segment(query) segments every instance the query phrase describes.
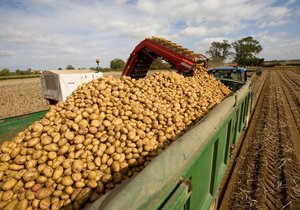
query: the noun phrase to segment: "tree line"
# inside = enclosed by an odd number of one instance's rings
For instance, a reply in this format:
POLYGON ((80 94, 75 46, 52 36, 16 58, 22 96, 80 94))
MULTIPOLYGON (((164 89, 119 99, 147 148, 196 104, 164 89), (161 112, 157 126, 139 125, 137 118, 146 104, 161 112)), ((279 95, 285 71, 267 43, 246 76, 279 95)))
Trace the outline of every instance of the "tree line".
POLYGON ((0 76, 6 76, 21 75, 28 75, 39 74, 39 71, 35 71, 30 68, 29 68, 26 70, 22 70, 18 69, 14 72, 11 72, 10 69, 6 68, 2 68, 4 69, 0 70, 0 76))
POLYGON ((224 63, 225 60, 231 57, 233 58, 233 62, 237 63, 238 65, 247 66, 262 66, 264 62, 264 58, 260 58, 256 57, 257 54, 263 50, 262 45, 256 40, 252 38, 254 37, 249 36, 230 43, 229 44, 228 40, 224 40, 221 42, 212 42, 210 47, 208 51, 205 52, 209 55, 210 55, 210 58, 213 62, 218 63, 224 63))

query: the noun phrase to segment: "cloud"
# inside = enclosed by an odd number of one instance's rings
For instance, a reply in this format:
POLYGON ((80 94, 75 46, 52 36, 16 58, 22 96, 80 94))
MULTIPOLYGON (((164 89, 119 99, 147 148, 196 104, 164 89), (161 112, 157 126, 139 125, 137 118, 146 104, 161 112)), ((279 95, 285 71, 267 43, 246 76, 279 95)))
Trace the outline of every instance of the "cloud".
POLYGON ((13 56, 17 55, 17 53, 13 51, 9 50, 6 50, 0 49, 0 56, 13 56))
POLYGON ((52 34, 42 33, 41 31, 34 29, 35 30, 17 29, 10 27, 6 27, 6 29, 0 31, 0 37, 2 41, 5 41, 13 43, 26 44, 37 44, 35 43, 54 45, 58 45, 62 46, 68 44, 70 40, 67 38, 61 35, 57 34, 52 34))
POLYGON ((293 4, 298 0, 288 0, 286 4, 288 5, 293 4))
POLYGON ((226 39, 232 41, 251 35, 255 37, 267 48, 263 55, 269 58, 273 56, 289 57, 288 51, 297 52, 293 46, 280 54, 274 54, 271 49, 276 51, 281 44, 297 38, 300 31, 296 29, 299 23, 300 11, 298 2, 293 0, 283 3, 272 0, 205 0, 201 1, 191 0, 180 1, 168 0, 101 0, 75 1, 65 0, 56 1, 52 0, 16 0, 12 1, 5 1, 0 3, 0 38, 1 54, 8 54, 12 56, 0 57, 0 63, 4 66, 13 66, 17 68, 32 66, 43 69, 52 68, 52 69, 69 64, 89 67, 94 65, 96 56, 101 58, 101 65, 108 66, 110 61, 117 57, 126 60, 135 46, 146 37, 155 36, 165 37, 194 50, 202 53, 208 50, 211 41, 226 39), (18 59, 7 59, 17 57, 18 59))
POLYGON ((70 47, 66 47, 68 48, 64 48, 59 51, 58 54, 63 55, 79 55, 81 51, 81 50, 76 48, 70 47))

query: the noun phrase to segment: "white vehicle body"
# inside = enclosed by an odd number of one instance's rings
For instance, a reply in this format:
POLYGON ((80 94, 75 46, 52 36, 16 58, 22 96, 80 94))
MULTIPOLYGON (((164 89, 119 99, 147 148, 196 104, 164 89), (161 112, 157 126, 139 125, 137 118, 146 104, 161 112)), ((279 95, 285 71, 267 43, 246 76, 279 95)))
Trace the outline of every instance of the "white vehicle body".
POLYGON ((44 71, 41 77, 42 92, 44 99, 48 100, 49 102, 65 100, 72 92, 78 88, 78 86, 86 82, 88 82, 101 77, 104 75, 100 72, 96 73, 95 71, 89 70, 50 70, 48 71, 44 71))

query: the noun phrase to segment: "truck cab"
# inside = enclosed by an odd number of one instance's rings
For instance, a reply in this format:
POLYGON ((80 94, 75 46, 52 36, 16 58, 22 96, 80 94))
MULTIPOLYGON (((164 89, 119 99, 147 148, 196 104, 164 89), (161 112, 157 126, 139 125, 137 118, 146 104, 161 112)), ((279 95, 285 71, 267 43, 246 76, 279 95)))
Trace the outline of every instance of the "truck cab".
POLYGON ((238 89, 244 84, 246 83, 247 79, 247 69, 242 67, 215 67, 217 68, 212 68, 208 69, 208 73, 211 74, 212 74, 225 85, 230 87, 230 89, 234 90, 234 91, 238 89))

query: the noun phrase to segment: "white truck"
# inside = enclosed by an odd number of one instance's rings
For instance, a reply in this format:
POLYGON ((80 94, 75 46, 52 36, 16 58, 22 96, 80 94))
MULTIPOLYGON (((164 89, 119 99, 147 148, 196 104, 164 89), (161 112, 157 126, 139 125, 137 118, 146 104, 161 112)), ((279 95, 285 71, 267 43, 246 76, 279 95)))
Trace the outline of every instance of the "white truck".
POLYGON ((44 99, 50 104, 54 104, 59 101, 64 100, 80 85, 103 76, 103 73, 90 70, 50 70, 48 71, 44 71, 41 76, 41 80, 42 92, 44 99))

